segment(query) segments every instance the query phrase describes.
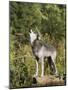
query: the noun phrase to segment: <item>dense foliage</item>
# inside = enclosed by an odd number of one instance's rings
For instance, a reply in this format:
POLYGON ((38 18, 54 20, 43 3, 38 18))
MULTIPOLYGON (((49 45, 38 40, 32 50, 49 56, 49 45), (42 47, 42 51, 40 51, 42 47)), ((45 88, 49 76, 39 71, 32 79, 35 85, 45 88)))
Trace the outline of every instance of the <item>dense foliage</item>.
MULTIPOLYGON (((37 32, 40 32, 40 35, 42 39, 45 43, 53 44, 56 47, 57 51, 57 58, 56 63, 58 70, 59 74, 62 75, 65 73, 65 32, 65 19, 66 11, 65 13, 66 8, 65 5, 48 4, 35 3, 11 2, 9 4, 10 21, 10 39, 10 86, 11 88, 22 87, 27 87, 32 85, 32 76, 34 75, 35 71, 35 59, 32 53, 29 41, 29 30, 32 29, 37 32)), ((50 74, 50 72, 49 67, 47 62, 45 62, 45 74, 50 74)), ((39 70, 39 76, 41 72, 41 67, 39 70)))

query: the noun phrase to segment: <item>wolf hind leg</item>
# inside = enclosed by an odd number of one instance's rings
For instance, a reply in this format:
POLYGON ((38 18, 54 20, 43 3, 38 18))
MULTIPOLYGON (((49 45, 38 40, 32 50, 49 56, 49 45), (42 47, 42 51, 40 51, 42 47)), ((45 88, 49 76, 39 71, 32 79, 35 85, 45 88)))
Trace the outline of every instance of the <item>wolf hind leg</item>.
POLYGON ((54 61, 54 59, 53 61, 51 57, 48 57, 48 62, 50 67, 51 73, 57 75, 57 70, 56 65, 54 61))

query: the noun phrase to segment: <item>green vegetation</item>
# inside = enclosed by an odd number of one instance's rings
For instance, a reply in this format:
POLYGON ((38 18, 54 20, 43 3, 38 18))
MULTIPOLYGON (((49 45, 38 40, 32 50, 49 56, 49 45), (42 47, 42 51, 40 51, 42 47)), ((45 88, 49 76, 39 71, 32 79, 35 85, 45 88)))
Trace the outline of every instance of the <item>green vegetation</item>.
MULTIPOLYGON (((63 75, 65 72, 65 35, 66 31, 65 26, 65 19, 66 11, 65 13, 66 7, 65 5, 46 4, 36 3, 14 2, 10 2, 9 5, 10 21, 10 39, 10 88, 27 87, 33 86, 32 85, 32 77, 35 73, 36 68, 35 67, 35 59, 32 53, 32 52, 29 41, 29 31, 31 28, 35 31, 39 31, 41 33, 41 37, 44 42, 47 43, 51 44, 56 47, 57 53, 56 64, 60 75, 63 75)), ((45 74, 50 74, 50 70, 47 61, 45 63, 45 74)), ((41 64, 39 67, 39 76, 41 72, 41 64)))

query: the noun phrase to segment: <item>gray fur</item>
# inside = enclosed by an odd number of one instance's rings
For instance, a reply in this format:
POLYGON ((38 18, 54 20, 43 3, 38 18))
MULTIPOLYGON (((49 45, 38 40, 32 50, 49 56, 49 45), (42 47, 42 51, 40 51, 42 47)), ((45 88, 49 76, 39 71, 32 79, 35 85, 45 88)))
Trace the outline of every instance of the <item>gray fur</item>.
MULTIPOLYGON (((35 40, 33 36, 33 40, 34 39, 31 44, 32 49, 33 53, 36 58, 37 62, 36 63, 37 69, 36 72, 37 70, 36 75, 37 77, 38 73, 38 61, 40 61, 42 65, 42 71, 41 76, 44 76, 44 59, 47 58, 48 58, 48 62, 50 67, 50 70, 54 73, 52 74, 57 74, 57 69, 55 64, 56 56, 56 50, 53 46, 46 44, 44 44, 40 39, 39 41, 38 36, 36 39, 37 34, 36 37, 34 32, 31 31, 32 35, 34 33, 35 38, 35 40)), ((31 38, 31 37, 30 36, 30 38, 31 38)))

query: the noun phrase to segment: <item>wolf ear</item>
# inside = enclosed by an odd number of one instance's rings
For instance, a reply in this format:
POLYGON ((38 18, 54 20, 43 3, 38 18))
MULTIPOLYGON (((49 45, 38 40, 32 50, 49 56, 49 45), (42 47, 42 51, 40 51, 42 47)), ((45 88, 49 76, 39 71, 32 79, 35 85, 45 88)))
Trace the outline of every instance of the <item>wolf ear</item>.
POLYGON ((31 32, 34 32, 32 30, 31 28, 31 32))
POLYGON ((41 40, 41 38, 39 34, 37 32, 37 39, 41 40))
POLYGON ((31 28, 29 31, 31 34, 33 32, 31 28))

